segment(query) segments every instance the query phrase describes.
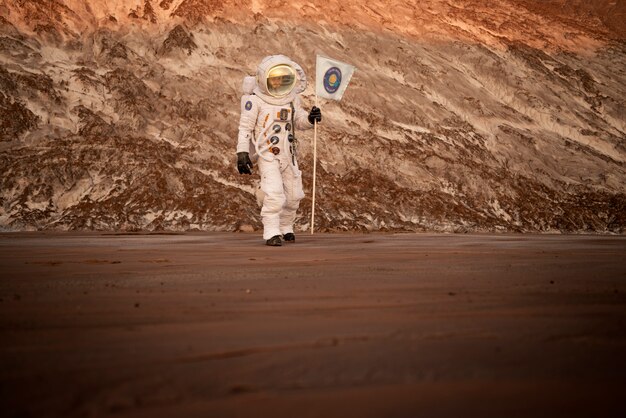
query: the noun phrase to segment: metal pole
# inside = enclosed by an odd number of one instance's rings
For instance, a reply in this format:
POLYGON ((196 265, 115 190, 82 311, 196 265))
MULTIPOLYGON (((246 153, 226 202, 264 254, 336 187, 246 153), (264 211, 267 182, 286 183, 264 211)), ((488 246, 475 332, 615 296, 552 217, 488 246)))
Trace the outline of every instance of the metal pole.
MULTIPOLYGON (((316 149, 317 141, 317 119, 314 122, 314 129, 313 152, 313 176, 312 197, 311 220, 311 236, 314 232, 315 205, 316 183, 316 167, 317 153, 316 149)), ((315 100, 315 106, 318 107, 318 97, 316 93, 315 100)))

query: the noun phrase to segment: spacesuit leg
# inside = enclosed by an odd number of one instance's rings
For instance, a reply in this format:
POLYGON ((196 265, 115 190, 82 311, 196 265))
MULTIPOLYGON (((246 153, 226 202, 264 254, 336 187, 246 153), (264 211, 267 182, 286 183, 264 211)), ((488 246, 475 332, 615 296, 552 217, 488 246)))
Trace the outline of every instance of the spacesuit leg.
POLYGON ((297 174, 293 171, 299 172, 299 170, 294 170, 289 165, 282 171, 283 187, 286 200, 280 213, 280 230, 281 234, 294 233, 293 225, 299 205, 300 201, 304 196, 301 174, 297 174))
POLYGON ((264 228, 263 237, 266 240, 281 234, 280 227, 280 213, 286 201, 279 161, 276 160, 269 162, 259 158, 258 163, 261 179, 261 188, 265 195, 261 212, 262 220, 264 228))

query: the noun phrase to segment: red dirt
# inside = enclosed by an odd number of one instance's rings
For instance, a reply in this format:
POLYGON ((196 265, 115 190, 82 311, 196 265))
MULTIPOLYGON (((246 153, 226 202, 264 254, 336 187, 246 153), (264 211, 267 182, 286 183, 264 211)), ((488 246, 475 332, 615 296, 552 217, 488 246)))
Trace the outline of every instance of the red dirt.
POLYGON ((626 379, 626 237, 597 236, 373 234, 299 235, 297 243, 279 248, 264 247, 258 235, 221 233, 215 234, 145 235, 20 233, 0 235, 0 373, 3 416, 82 416, 323 417, 594 416, 622 416, 626 379))

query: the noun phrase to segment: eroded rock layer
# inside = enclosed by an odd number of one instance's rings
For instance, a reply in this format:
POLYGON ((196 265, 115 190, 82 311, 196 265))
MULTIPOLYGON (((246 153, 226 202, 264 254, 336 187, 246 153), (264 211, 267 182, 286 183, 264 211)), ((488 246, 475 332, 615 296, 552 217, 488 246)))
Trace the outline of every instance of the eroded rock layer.
MULTIPOLYGON (((319 131, 317 217, 319 230, 623 232, 626 225, 626 62, 625 1, 572 2, 519 0, 445 2, 436 0, 423 1, 311 2, 175 0, 173 1, 0 1, 0 227, 4 229, 235 230, 261 227, 254 192, 257 179, 237 175, 234 160, 242 80, 266 54, 285 53, 301 64, 313 81, 316 53, 354 64, 358 69, 341 103, 321 101, 324 119, 319 131)), ((307 196, 301 205, 299 228, 309 228, 311 203, 311 132, 302 132, 299 151, 307 196)), ((306 108, 315 103, 312 84, 303 95, 306 108)))

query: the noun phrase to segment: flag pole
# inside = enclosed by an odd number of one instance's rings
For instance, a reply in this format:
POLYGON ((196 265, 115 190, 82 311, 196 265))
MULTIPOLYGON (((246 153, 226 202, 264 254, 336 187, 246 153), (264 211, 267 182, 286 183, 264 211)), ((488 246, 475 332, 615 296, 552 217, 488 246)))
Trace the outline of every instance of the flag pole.
MULTIPOLYGON (((313 152, 313 175, 312 198, 311 221, 311 235, 315 234, 314 233, 314 229, 315 207, 316 182, 316 167, 317 153, 316 149, 317 141, 317 120, 314 120, 314 129, 313 152)), ((315 99, 315 106, 318 107, 318 97, 316 92, 315 99)))

